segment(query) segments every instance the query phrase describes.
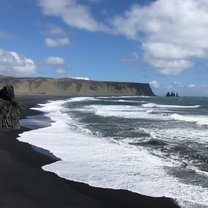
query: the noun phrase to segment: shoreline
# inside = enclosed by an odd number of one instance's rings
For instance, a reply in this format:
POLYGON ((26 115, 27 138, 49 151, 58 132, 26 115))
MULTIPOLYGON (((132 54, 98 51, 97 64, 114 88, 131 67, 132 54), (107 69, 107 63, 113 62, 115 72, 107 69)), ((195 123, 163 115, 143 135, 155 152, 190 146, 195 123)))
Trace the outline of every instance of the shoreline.
MULTIPOLYGON (((3 207, 18 207, 18 203, 22 207, 104 207, 123 207, 162 208, 170 208, 178 207, 172 200, 164 197, 156 198, 140 195, 139 194, 124 190, 116 190, 100 188, 95 188, 83 183, 70 181, 59 177, 53 173, 43 171, 41 167, 47 164, 57 161, 52 157, 35 150, 31 145, 17 140, 18 134, 31 130, 22 126, 20 130, 4 129, 0 129, 0 165, 5 167, 0 174, 0 195, 5 197, 0 197, 0 206, 3 207), (12 205, 17 204, 16 206, 12 205)), ((21 119, 31 116, 43 115, 44 113, 37 111, 29 109, 36 106, 39 103, 43 103, 49 100, 63 99, 67 97, 57 96, 49 96, 45 97, 31 96, 17 96, 17 99, 22 107, 21 119)))

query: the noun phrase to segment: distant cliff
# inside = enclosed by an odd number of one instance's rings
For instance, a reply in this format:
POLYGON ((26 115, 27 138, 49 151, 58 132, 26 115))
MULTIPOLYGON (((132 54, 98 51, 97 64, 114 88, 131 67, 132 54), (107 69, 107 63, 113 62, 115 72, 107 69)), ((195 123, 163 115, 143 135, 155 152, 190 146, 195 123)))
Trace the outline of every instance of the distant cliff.
POLYGON ((80 80, 69 78, 63 78, 59 79, 51 78, 20 78, 0 76, 0 87, 2 87, 6 84, 10 84, 14 86, 15 92, 17 94, 22 94, 26 95, 28 94, 33 95, 37 94, 56 95, 79 96, 114 96, 123 95, 132 96, 136 95, 153 96, 155 96, 150 87, 149 84, 138 83, 118 82, 110 82, 96 81, 80 80))
POLYGON ((20 107, 18 103, 16 102, 14 94, 14 90, 12 85, 8 85, 6 86, 0 90, 0 128, 13 128, 17 129, 21 126, 19 124, 20 112, 20 107))

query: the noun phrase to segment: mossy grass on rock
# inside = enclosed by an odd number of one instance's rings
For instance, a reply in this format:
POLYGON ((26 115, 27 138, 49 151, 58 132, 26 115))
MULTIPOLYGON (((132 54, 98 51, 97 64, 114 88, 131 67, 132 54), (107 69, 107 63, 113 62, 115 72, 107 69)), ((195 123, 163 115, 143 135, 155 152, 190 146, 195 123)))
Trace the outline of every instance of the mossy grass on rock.
POLYGON ((19 120, 20 118, 20 113, 21 109, 19 104, 18 103, 15 99, 14 89, 12 85, 7 85, 0 90, 0 128, 13 128, 17 129, 20 128, 19 120))

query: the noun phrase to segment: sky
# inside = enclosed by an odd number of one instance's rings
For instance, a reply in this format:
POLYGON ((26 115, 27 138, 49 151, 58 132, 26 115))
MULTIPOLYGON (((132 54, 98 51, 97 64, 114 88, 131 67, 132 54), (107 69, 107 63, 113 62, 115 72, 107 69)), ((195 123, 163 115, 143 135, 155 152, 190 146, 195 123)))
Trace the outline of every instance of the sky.
POLYGON ((202 0, 80 0, 0 0, 0 75, 25 77, 70 77, 94 80, 150 83, 153 90, 157 95, 165 95, 167 91, 173 91, 186 96, 208 96, 208 0, 202 0))

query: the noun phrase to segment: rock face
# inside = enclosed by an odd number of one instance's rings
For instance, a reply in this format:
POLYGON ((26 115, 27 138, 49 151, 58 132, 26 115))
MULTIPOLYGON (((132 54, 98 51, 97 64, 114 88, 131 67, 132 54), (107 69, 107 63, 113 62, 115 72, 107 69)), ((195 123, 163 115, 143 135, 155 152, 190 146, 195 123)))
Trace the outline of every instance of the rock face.
POLYGON ((0 91, 0 128, 13 128, 17 129, 20 128, 19 121, 20 115, 20 111, 21 109, 18 103, 16 102, 14 93, 14 89, 12 85, 7 85, 1 90, 0 91))
POLYGON ((0 76, 0 88, 7 84, 11 84, 14 86, 16 94, 27 95, 37 95, 41 94, 46 95, 53 95, 76 96, 117 96, 121 95, 132 96, 138 96, 142 95, 147 96, 155 96, 150 87, 149 84, 141 83, 117 82, 94 81, 88 80, 80 80, 69 78, 64 78, 58 79, 42 77, 30 78, 20 78, 0 76))

